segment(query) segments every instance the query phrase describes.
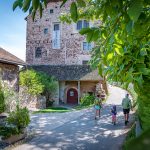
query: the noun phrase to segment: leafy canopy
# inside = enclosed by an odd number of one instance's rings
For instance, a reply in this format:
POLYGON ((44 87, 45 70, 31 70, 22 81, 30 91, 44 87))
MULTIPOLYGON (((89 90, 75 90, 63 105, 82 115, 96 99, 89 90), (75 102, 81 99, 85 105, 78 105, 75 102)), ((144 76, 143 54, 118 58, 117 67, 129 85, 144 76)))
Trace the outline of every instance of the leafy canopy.
POLYGON ((51 93, 55 92, 55 91, 57 88, 57 81, 52 77, 51 77, 44 73, 38 72, 34 70, 27 70, 20 73, 20 85, 27 87, 29 93, 33 95, 37 95, 42 94, 45 92, 49 92, 51 93))

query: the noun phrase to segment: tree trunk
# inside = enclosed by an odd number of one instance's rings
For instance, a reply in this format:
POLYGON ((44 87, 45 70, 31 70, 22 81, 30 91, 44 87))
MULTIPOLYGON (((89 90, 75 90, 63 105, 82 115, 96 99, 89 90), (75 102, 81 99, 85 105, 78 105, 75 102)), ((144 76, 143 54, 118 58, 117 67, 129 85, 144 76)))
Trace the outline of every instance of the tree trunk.
POLYGON ((138 96, 137 100, 138 104, 138 112, 141 123, 143 130, 145 130, 149 128, 150 128, 150 78, 146 77, 144 77, 144 81, 143 86, 138 88, 138 93, 137 91, 138 96))

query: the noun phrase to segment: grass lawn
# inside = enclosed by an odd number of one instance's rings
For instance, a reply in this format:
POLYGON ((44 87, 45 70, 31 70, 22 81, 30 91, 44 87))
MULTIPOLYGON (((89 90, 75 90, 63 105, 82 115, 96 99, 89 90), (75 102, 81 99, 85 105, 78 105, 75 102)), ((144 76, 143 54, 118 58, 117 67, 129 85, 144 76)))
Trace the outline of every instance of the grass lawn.
POLYGON ((62 113, 72 111, 68 109, 63 107, 48 107, 50 108, 42 109, 38 111, 32 112, 35 113, 62 113))
POLYGON ((83 106, 79 105, 75 107, 74 108, 74 109, 79 110, 92 107, 93 106, 95 106, 93 104, 88 106, 83 106))

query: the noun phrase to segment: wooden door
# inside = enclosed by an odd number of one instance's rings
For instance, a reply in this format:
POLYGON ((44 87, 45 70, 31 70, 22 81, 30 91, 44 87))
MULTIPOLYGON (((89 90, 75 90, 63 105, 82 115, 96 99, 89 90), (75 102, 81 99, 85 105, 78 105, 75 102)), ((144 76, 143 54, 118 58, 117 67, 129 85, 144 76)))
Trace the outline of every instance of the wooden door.
POLYGON ((78 93, 76 89, 70 88, 67 92, 67 103, 73 104, 77 104, 78 102, 78 93))

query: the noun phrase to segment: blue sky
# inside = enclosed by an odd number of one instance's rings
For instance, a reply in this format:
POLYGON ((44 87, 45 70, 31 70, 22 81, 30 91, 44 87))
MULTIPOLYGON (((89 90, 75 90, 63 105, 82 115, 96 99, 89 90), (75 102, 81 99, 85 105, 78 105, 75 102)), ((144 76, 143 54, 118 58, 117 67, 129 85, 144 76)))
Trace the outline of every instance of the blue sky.
POLYGON ((24 60, 25 60, 26 39, 26 22, 24 19, 27 15, 18 8, 13 12, 12 8, 13 2, 16 0, 0 0, 0 47, 1 47, 15 55, 20 58, 24 60))

